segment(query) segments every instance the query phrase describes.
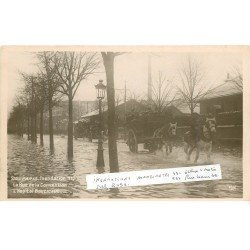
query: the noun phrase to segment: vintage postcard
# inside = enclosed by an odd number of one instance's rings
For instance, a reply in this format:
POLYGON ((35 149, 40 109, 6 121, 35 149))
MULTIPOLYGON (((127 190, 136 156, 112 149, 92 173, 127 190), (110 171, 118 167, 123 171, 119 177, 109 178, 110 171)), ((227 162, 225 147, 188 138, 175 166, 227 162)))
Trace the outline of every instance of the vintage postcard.
POLYGON ((0 199, 8 200, 19 199, 227 199, 250 200, 250 163, 249 159, 250 141, 250 48, 246 46, 109 46, 6 46, 1 48, 0 60, 0 79, 1 83, 0 102, 0 141, 0 199))

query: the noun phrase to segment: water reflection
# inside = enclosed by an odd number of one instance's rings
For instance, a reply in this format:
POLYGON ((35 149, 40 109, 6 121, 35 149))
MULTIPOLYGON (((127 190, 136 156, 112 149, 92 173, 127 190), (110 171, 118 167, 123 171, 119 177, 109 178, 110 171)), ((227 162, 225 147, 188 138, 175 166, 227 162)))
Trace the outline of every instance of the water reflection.
MULTIPOLYGON (((107 143, 104 143, 104 157, 106 168, 96 168, 96 154, 97 142, 92 143, 84 140, 79 139, 74 141, 74 158, 69 161, 67 158, 67 138, 59 136, 55 136, 55 151, 52 155, 49 148, 49 137, 45 135, 44 142, 44 147, 32 143, 25 138, 21 138, 13 135, 8 135, 8 175, 9 197, 14 198, 113 198, 203 198, 216 198, 220 197, 237 198, 242 197, 242 160, 240 156, 234 156, 222 151, 214 153, 214 163, 221 163, 223 180, 196 182, 168 184, 137 187, 129 187, 117 189, 101 190, 86 190, 86 174, 95 173, 103 173, 109 171, 107 143), (36 177, 41 176, 45 177, 58 176, 67 178, 67 187, 65 193, 55 194, 15 194, 11 191, 13 187, 13 183, 11 177, 24 177, 36 177)), ((119 142, 118 147, 120 171, 144 170, 161 168, 186 166, 185 158, 182 148, 175 148, 172 154, 165 158, 161 151, 151 155, 143 150, 138 154, 134 154, 129 151, 127 145, 123 142, 119 142)), ((201 157, 206 157, 202 154, 201 157)), ((46 183, 51 183, 47 180, 46 183)))

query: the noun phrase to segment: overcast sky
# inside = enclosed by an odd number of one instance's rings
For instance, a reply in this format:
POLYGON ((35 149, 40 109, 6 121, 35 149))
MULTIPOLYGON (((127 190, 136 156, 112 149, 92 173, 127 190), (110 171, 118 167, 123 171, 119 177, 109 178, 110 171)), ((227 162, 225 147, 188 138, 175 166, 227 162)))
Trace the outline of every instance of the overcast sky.
MULTIPOLYGON (((180 84, 179 73, 182 67, 185 63, 188 55, 199 60, 204 74, 203 82, 207 85, 215 85, 222 84, 226 77, 227 73, 231 73, 235 67, 241 67, 242 59, 240 53, 194 53, 190 54, 184 53, 174 53, 169 52, 165 53, 154 53, 152 56, 152 79, 154 84, 160 70, 173 84, 180 84)), ((148 53, 140 52, 135 53, 129 53, 116 57, 115 62, 115 89, 123 89, 126 81, 128 91, 142 97, 145 96, 147 92, 148 60, 148 53)), ((24 83, 20 79, 18 71, 23 71, 28 73, 32 73, 36 71, 36 60, 34 55, 29 52, 12 50, 8 52, 7 68, 8 102, 8 111, 10 111, 13 104, 15 97, 24 83)), ((94 85, 97 84, 99 79, 104 79, 104 83, 106 84, 106 80, 103 65, 101 65, 100 73, 90 77, 81 84, 75 97, 75 100, 95 100, 96 96, 94 85)), ((121 91, 119 95, 123 95, 121 91)))

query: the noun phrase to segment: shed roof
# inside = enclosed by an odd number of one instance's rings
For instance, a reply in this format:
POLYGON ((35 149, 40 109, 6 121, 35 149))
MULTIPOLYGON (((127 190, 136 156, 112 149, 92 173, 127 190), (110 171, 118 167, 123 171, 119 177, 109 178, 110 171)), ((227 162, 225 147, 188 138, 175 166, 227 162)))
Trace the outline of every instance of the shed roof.
MULTIPOLYGON (((83 118, 85 118, 93 116, 99 115, 99 109, 95 109, 97 110, 94 110, 86 114, 81 116, 81 120, 83 118)), ((107 110, 107 106, 104 106, 103 111, 106 111, 107 110)))
MULTIPOLYGON (((95 109, 97 110, 94 110, 86 114, 81 116, 81 118, 85 118, 94 116, 99 115, 99 109, 95 109)), ((140 103, 133 99, 129 100, 126 102, 128 106, 131 102, 131 104, 135 104, 135 103, 142 107, 144 106, 144 105, 140 103)), ((119 105, 115 107, 116 109, 123 106, 125 102, 123 101, 122 101, 118 104, 119 105)), ((103 112, 105 112, 109 109, 108 108, 106 104, 103 108, 103 112)))
POLYGON ((217 98, 222 97, 235 95, 242 94, 242 89, 234 82, 236 81, 230 80, 226 80, 224 83, 212 89, 210 93, 209 93, 199 100, 200 101, 217 98))
MULTIPOLYGON (((191 112, 189 106, 181 99, 177 99, 173 101, 171 105, 172 106, 176 107, 178 110, 184 114, 190 114, 191 112)), ((195 110, 194 111, 199 113, 199 107, 195 107, 195 110)))

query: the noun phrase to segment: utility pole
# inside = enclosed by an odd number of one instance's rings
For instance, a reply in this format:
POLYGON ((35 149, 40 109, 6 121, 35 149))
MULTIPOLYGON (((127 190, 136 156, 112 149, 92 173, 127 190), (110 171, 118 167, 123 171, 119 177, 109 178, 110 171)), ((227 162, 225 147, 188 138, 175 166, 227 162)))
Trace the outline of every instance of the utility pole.
POLYGON ((124 120, 126 123, 126 91, 127 93, 126 84, 126 80, 125 83, 125 87, 124 100, 124 118, 125 116, 124 120))
POLYGON ((151 101, 152 99, 152 79, 151 64, 151 55, 148 55, 148 101, 151 101))

